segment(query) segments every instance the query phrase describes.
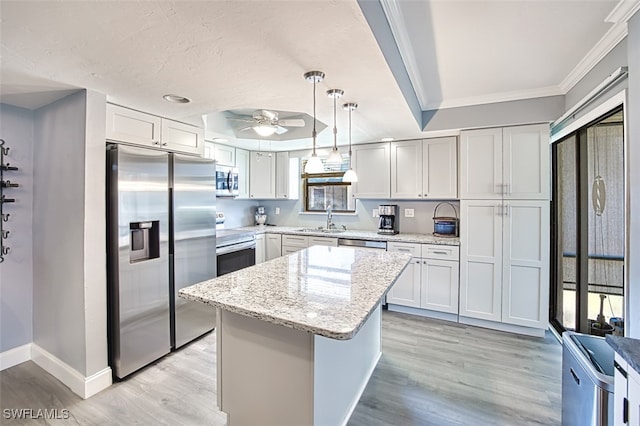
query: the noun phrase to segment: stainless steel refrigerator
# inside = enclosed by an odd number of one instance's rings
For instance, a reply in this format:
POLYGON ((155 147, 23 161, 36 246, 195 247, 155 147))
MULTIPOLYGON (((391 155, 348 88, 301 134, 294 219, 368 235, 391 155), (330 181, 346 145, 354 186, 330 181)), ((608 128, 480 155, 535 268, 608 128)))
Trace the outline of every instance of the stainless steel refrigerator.
POLYGON ((215 164, 212 160, 148 149, 112 144, 107 144, 107 244, 108 316, 110 365, 116 378, 121 379, 214 328, 215 324, 215 310, 203 304, 187 301, 176 296, 179 289, 216 276, 215 183, 215 164))

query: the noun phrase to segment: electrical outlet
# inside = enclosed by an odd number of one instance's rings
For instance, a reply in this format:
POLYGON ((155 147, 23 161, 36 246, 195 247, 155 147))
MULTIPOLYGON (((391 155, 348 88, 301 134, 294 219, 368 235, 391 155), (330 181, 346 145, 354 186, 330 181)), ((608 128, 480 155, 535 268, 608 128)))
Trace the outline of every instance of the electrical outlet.
POLYGON ((379 216, 379 214, 378 209, 373 209, 372 212, 372 217, 374 218, 378 218, 379 216))
POLYGON ((404 216, 408 218, 413 218, 414 216, 414 209, 404 209, 404 216))
POLYGON ((278 215, 280 214, 280 209, 281 208, 277 207, 275 209, 275 214, 278 215))

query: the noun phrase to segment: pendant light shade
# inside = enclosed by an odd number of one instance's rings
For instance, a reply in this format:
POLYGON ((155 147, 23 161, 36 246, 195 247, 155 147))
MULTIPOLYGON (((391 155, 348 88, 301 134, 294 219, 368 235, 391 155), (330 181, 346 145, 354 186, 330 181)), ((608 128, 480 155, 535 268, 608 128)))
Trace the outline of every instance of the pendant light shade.
POLYGON ((333 148, 329 156, 326 161, 327 163, 336 164, 342 164, 342 156, 339 152, 337 146, 337 135, 336 112, 336 103, 338 98, 343 97, 344 91, 340 89, 332 89, 327 91, 327 95, 333 99, 333 116, 334 120, 333 135, 334 143, 333 148))
POLYGON ((304 171, 306 173, 322 173, 324 168, 324 167, 320 159, 316 153, 316 139, 317 135, 316 126, 316 84, 324 79, 325 75, 322 71, 311 71, 304 74, 305 79, 313 83, 313 128, 312 132, 313 146, 313 150, 312 155, 307 162, 304 171))
POLYGON ((343 109, 349 110, 349 170, 343 175, 342 182, 358 182, 358 178, 356 173, 352 168, 352 155, 351 142, 352 116, 351 118, 352 111, 358 108, 358 104, 354 103, 343 103, 343 109))

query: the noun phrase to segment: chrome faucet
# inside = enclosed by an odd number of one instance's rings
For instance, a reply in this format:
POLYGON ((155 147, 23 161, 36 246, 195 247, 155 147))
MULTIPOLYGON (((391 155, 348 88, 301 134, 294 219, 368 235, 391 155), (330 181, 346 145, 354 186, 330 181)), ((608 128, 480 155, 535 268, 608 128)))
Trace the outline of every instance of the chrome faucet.
POLYGON ((326 210, 327 214, 327 224, 326 229, 331 229, 335 226, 332 222, 332 206, 330 205, 329 204, 326 210))

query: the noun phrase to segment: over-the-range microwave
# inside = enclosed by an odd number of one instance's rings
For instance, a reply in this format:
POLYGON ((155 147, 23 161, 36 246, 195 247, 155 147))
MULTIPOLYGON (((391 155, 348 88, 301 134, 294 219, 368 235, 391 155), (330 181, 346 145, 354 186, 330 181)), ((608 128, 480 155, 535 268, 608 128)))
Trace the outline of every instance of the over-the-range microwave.
POLYGON ((238 170, 235 168, 227 166, 216 165, 216 197, 234 197, 238 196, 238 170))

